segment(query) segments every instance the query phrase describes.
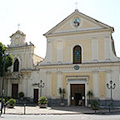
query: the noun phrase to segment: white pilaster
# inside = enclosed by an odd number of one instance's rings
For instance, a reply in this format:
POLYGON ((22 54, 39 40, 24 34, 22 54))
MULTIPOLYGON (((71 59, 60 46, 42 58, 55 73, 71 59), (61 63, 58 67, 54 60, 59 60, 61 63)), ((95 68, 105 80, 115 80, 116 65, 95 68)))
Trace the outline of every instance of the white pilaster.
POLYGON ((46 55, 47 59, 48 64, 50 62, 51 64, 52 60, 52 45, 51 41, 48 41, 47 46, 47 57, 46 55))
POLYGON ((49 72, 46 72, 47 77, 46 78, 46 88, 47 92, 46 90, 46 95, 49 99, 51 96, 51 72, 47 71, 49 72))
POLYGON ((62 72, 58 72, 57 75, 57 96, 59 97, 60 96, 59 93, 59 88, 63 88, 62 83, 62 72))
MULTIPOLYGON (((111 70, 107 70, 109 71, 106 71, 106 84, 108 83, 109 84, 111 79, 111 75, 112 71, 111 70)), ((110 89, 107 88, 107 85, 106 88, 106 97, 107 99, 111 99, 110 89)))
POLYGON ((98 59, 98 40, 95 38, 93 38, 92 43, 92 59, 93 61, 97 61, 98 59))
POLYGON ((110 60, 110 42, 109 37, 105 37, 105 58, 106 60, 110 60))
POLYGON ((28 67, 30 67, 31 69, 32 65, 32 53, 29 53, 29 63, 28 67))
POLYGON ((24 57, 24 53, 22 53, 22 59, 21 63, 22 61, 22 66, 20 67, 24 68, 24 61, 23 63, 24 57))
POLYGON ((98 98, 99 96, 99 83, 98 72, 96 71, 97 72, 93 72, 93 91, 94 97, 98 98))
POLYGON ((61 41, 58 41, 57 46, 57 62, 60 63, 63 61, 63 50, 62 52, 63 48, 63 45, 61 41))

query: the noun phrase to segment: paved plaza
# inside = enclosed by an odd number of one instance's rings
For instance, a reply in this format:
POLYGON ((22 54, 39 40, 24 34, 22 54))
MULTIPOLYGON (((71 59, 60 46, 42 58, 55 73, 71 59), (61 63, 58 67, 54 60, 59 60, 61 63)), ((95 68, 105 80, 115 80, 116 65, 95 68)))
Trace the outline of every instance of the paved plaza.
MULTIPOLYGON (((21 106, 16 106, 12 109, 8 108, 5 109, 5 112, 7 113, 1 115, 0 118, 2 120, 34 120, 57 120, 76 120, 120 120, 120 111, 118 110, 111 110, 110 113, 108 109, 103 109, 97 110, 96 114, 95 111, 90 108, 80 106, 74 107, 52 107, 44 108, 40 108, 37 106, 25 106, 27 107, 21 106)), ((4 113, 4 109, 3 112, 4 113)))
POLYGON ((5 114, 8 114, 21 115, 25 114, 30 115, 60 115, 71 114, 120 114, 120 110, 113 110, 109 111, 108 109, 100 109, 96 111, 96 113, 95 112, 95 110, 93 110, 90 108, 85 107, 81 106, 77 106, 63 107, 51 107, 43 108, 39 108, 39 106, 25 106, 27 107, 21 106, 16 106, 13 108, 5 108, 7 109, 3 110, 3 114, 5 110, 5 114))
POLYGON ((87 114, 82 114, 68 115, 12 115, 7 114, 3 115, 0 119, 1 120, 120 120, 120 115, 99 115, 91 114, 93 115, 87 114))

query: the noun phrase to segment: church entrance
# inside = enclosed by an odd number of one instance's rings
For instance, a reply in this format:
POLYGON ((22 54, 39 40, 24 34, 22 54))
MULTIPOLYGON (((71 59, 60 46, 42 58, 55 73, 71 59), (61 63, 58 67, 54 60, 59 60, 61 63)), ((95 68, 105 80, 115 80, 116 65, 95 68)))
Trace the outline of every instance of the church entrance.
POLYGON ((70 91, 71 99, 70 102, 71 100, 71 105, 76 106, 85 106, 85 84, 71 84, 70 87, 70 91))
POLYGON ((12 84, 12 98, 15 98, 15 100, 18 96, 18 84, 12 84))

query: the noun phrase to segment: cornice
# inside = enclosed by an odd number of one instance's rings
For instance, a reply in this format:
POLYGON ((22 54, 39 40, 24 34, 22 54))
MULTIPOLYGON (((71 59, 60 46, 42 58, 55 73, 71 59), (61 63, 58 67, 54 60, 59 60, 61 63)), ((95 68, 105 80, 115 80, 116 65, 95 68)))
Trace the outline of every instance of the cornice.
POLYGON ((52 33, 45 36, 48 37, 55 37, 60 36, 71 35, 84 34, 90 33, 94 34, 92 33, 103 32, 107 32, 105 31, 110 32, 112 32, 112 29, 102 28, 100 29, 93 29, 89 30, 91 29, 87 30, 83 30, 69 31, 62 32, 56 33, 52 33))
MULTIPOLYGON (((120 61, 116 61, 118 62, 98 62, 100 63, 97 62, 93 63, 89 63, 77 64, 78 65, 81 69, 81 67, 85 68, 83 67, 109 67, 116 66, 120 66, 120 61)), ((70 68, 75 66, 76 64, 47 64, 45 65, 40 65, 39 68, 41 69, 54 68, 70 68)))

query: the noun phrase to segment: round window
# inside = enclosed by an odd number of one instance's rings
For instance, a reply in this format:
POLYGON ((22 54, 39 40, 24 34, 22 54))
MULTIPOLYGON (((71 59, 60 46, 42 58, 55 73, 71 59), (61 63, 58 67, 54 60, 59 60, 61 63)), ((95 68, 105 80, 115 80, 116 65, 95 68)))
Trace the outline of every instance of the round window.
POLYGON ((74 24, 77 28, 80 24, 80 19, 79 18, 75 18, 74 23, 74 24))

